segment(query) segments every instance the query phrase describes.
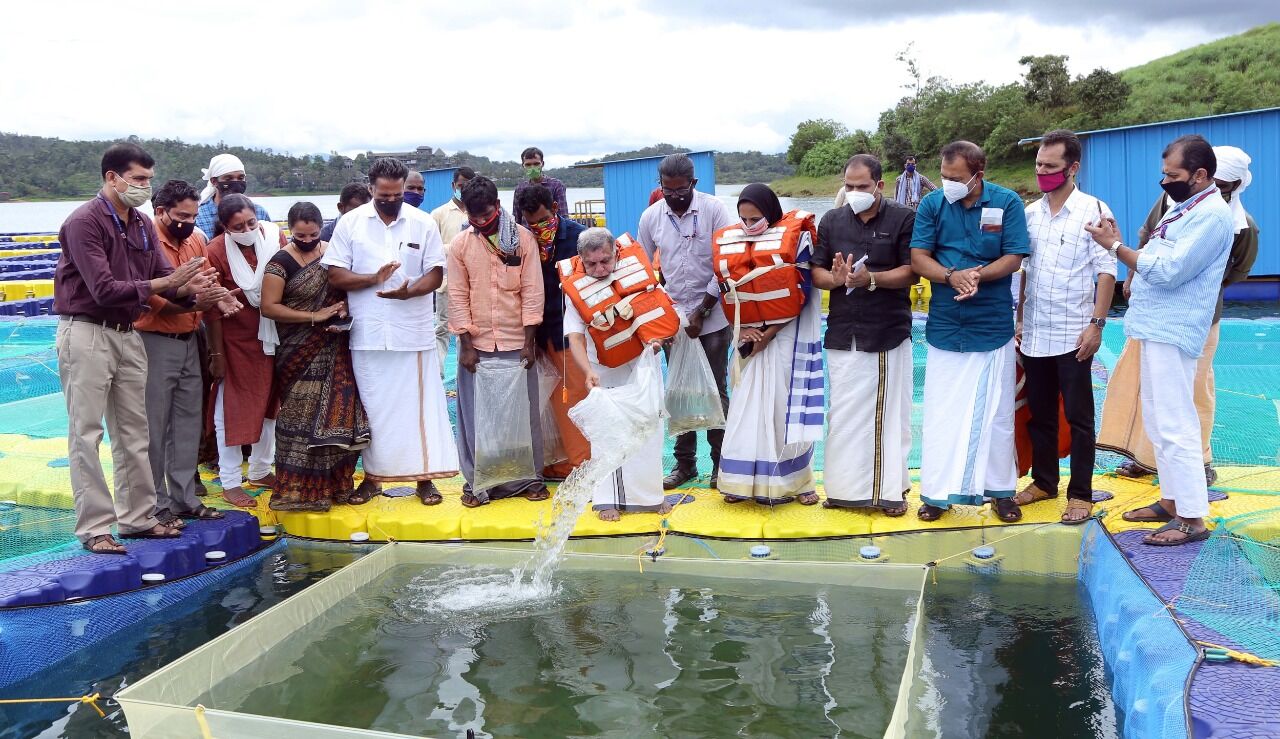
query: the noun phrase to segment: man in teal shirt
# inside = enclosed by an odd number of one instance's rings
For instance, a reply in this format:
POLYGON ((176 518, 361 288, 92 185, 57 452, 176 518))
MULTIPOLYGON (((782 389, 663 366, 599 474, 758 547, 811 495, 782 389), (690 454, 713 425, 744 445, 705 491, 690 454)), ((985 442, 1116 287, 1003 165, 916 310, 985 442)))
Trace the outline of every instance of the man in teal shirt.
POLYGON ((1002 522, 1020 521, 1021 513, 1013 498, 1018 477, 1013 425, 1015 386, 1014 317, 1011 278, 1030 251, 1023 201, 1013 191, 983 180, 986 158, 980 147, 968 141, 956 141, 941 149, 942 189, 926 196, 919 205, 911 243, 913 272, 933 282, 926 332, 927 348, 921 476, 921 521, 936 521, 953 504, 981 505, 990 497, 1002 522))

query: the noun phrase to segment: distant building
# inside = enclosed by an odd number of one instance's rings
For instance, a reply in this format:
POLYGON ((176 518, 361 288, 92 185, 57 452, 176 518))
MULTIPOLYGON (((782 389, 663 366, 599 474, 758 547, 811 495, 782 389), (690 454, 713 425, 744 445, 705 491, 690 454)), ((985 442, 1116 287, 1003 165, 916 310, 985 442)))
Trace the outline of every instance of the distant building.
POLYGON ((381 158, 397 158, 408 167, 412 169, 420 169, 425 168, 428 162, 436 153, 432 146, 419 146, 412 152, 369 152, 368 157, 371 161, 381 158))

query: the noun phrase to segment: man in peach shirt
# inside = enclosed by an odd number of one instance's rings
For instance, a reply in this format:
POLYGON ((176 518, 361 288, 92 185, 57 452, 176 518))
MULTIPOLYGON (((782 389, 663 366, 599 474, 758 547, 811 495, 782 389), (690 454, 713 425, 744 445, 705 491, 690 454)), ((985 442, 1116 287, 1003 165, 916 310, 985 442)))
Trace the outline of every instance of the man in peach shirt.
POLYGON ((466 507, 476 507, 498 499, 517 496, 536 501, 550 497, 540 472, 543 467, 536 371, 532 369, 536 353, 536 327, 541 323, 544 305, 544 289, 535 236, 500 206, 496 186, 489 178, 477 176, 462 187, 462 201, 470 225, 454 239, 448 251, 449 326, 459 340, 457 391, 457 443, 461 469, 466 480, 462 500, 466 507), (477 409, 476 369, 480 363, 497 360, 519 360, 526 368, 534 460, 531 476, 479 491, 473 488, 476 445, 476 413, 486 413, 489 409, 477 409))

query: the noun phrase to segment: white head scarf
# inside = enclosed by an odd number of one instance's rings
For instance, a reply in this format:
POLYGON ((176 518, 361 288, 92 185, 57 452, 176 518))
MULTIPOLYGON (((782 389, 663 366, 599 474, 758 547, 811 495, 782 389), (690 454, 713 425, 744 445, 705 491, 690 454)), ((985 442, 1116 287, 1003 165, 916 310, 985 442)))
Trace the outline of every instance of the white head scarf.
POLYGON ((1252 176, 1249 170, 1251 159, 1241 148, 1230 146, 1214 146, 1213 150, 1217 160, 1217 170, 1214 175, 1215 179, 1225 182, 1240 181, 1239 185, 1231 194, 1229 204, 1231 208, 1237 233, 1247 228, 1246 212, 1241 197, 1251 182, 1252 176))
POLYGON ((224 153, 212 157, 208 168, 202 170, 202 179, 208 183, 201 194, 200 201, 203 202, 213 197, 216 192, 216 187, 211 180, 215 178, 235 171, 245 171, 245 167, 240 159, 236 155, 224 153))
MULTIPOLYGON (((226 254, 232 277, 241 290, 243 295, 254 308, 260 308, 263 277, 267 263, 279 249, 280 229, 273 223, 260 220, 258 229, 253 232, 255 253, 257 264, 256 268, 251 268, 231 235, 227 233, 226 246, 226 254)), ((274 355, 279 339, 275 322, 261 315, 258 338, 262 342, 265 355, 274 355)))

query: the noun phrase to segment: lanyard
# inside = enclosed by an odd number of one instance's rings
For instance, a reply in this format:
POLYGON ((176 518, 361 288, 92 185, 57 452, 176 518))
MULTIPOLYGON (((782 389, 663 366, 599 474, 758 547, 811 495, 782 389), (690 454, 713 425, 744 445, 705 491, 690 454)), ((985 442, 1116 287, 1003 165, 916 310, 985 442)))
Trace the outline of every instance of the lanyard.
POLYGON ((1169 226, 1173 223, 1181 218, 1193 208, 1204 200, 1210 195, 1217 191, 1216 187, 1208 189, 1189 203, 1175 214, 1166 216, 1157 226, 1152 232, 1152 236, 1158 238, 1165 238, 1169 226))
MULTIPOLYGON (((121 237, 128 246, 126 225, 121 220, 115 210, 103 195, 99 193, 98 197, 104 204, 104 206, 118 228, 121 237)), ((150 251, 150 245, 145 226, 140 228, 143 244, 143 252, 150 251)))
POLYGON ((691 241, 695 239, 697 235, 698 214, 695 212, 693 215, 693 228, 690 234, 684 234, 682 229, 673 214, 668 211, 667 216, 676 232, 684 239, 691 241))

